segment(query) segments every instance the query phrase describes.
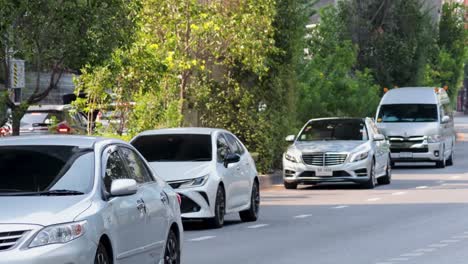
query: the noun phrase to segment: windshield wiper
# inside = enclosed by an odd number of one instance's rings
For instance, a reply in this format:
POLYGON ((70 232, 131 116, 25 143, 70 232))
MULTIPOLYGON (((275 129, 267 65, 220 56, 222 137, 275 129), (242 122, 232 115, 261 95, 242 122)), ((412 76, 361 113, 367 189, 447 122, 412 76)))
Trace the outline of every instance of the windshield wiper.
POLYGON ((61 190, 54 190, 44 191, 36 193, 36 195, 45 196, 59 196, 78 195, 83 195, 84 193, 80 191, 63 189, 61 190))

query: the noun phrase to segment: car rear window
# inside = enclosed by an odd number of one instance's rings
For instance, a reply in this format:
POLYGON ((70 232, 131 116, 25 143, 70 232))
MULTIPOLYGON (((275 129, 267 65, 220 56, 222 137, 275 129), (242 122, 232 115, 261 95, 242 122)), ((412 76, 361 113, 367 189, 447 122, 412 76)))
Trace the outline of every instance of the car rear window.
POLYGON ((212 150, 211 135, 179 134, 171 134, 169 135, 154 135, 142 136, 135 139, 131 144, 150 162, 159 162, 196 161, 212 161, 212 150))
POLYGON ((71 190, 86 193, 90 192, 93 186, 94 172, 94 152, 90 149, 82 149, 72 146, 2 146, 0 149, 0 193, 21 192, 29 192, 33 193, 54 190, 71 190))
POLYGON ((21 120, 21 126, 34 126, 47 125, 52 124, 55 118, 55 122, 61 122, 65 120, 63 112, 50 112, 38 111, 36 112, 27 112, 23 117, 21 120))

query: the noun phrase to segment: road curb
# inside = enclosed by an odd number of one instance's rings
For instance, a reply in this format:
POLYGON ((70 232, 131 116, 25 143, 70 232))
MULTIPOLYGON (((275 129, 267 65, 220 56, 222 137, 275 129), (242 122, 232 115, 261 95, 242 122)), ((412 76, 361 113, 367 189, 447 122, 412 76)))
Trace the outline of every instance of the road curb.
POLYGON ((260 187, 262 190, 271 188, 275 185, 283 183, 282 182, 282 172, 278 170, 272 173, 268 174, 259 175, 260 187))

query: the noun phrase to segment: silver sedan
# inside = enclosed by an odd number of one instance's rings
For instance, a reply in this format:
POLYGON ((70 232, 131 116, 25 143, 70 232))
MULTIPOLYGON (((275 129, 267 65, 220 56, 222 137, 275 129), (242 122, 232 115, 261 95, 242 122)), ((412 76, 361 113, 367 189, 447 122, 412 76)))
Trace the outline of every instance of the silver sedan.
POLYGON ((68 263, 72 264, 137 263, 180 263, 180 253, 183 230, 180 214, 180 199, 175 192, 156 176, 147 163, 133 147, 123 141, 99 138, 67 136, 34 136, 5 139, 0 141, 0 169, 2 173, 0 186, 0 264, 57 264, 68 263))
POLYGON ((296 139, 295 135, 287 136, 286 140, 293 143, 283 155, 283 173, 284 185, 286 189, 296 189, 299 184, 310 184, 342 182, 352 182, 361 184, 364 188, 373 188, 378 184, 391 184, 391 161, 389 145, 384 136, 380 134, 374 122, 370 119, 332 118, 314 119, 306 123, 296 139))

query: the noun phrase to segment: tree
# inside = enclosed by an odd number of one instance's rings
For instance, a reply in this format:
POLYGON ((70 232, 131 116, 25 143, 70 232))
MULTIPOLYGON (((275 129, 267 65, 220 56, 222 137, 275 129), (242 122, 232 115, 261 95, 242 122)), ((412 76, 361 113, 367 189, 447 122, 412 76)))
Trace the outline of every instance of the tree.
POLYGON ((137 2, 130 2, 122 0, 107 0, 103 1, 93 0, 59 1, 48 0, 34 1, 23 1, 1 0, 2 11, 2 20, 0 27, 0 57, 4 66, 2 79, 6 84, 10 77, 8 70, 10 57, 5 51, 13 51, 15 57, 25 59, 28 64, 27 70, 35 72, 37 76, 32 95, 18 105, 9 99, 6 104, 12 109, 13 119, 13 135, 19 135, 19 122, 30 104, 40 103, 51 91, 56 88, 62 76, 66 72, 78 73, 85 64, 95 65, 100 63, 107 58, 115 47, 123 45, 132 39, 133 26, 132 13, 138 6, 137 2), (40 72, 50 72, 50 81, 45 89, 41 89, 39 81, 40 72))

